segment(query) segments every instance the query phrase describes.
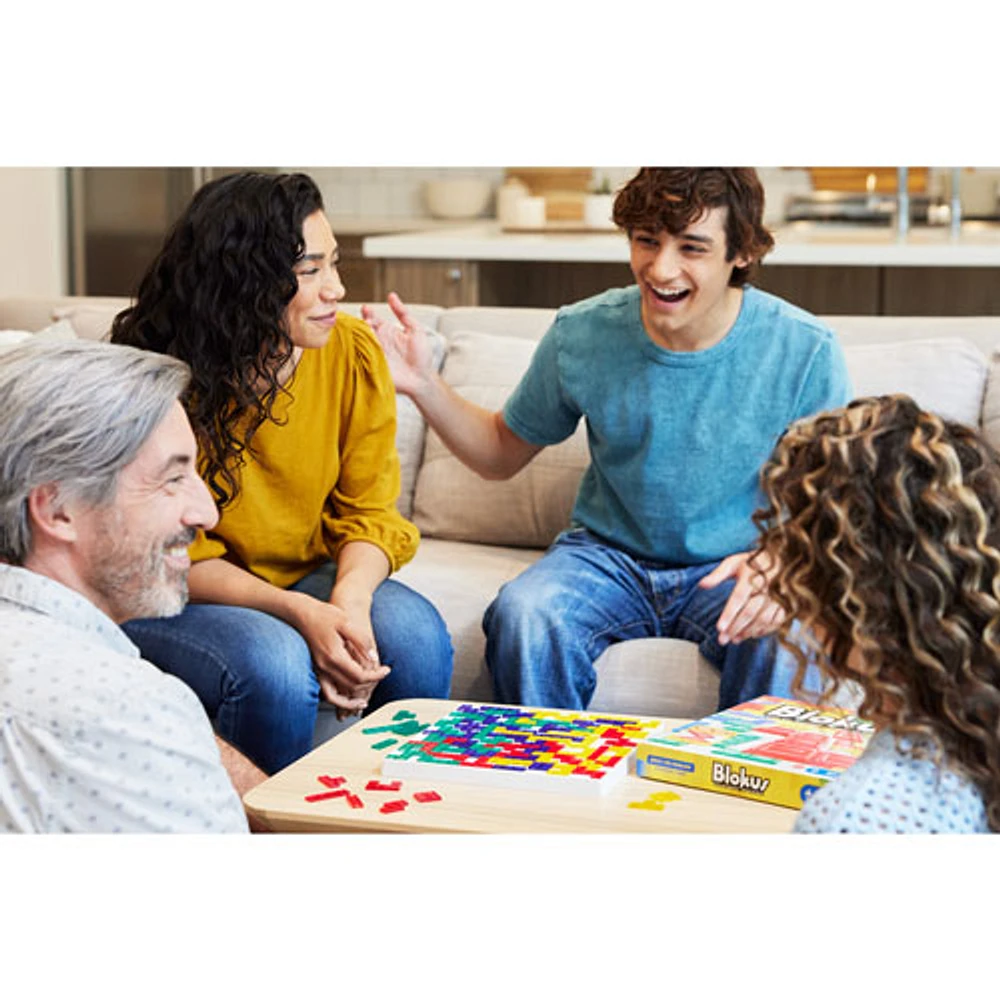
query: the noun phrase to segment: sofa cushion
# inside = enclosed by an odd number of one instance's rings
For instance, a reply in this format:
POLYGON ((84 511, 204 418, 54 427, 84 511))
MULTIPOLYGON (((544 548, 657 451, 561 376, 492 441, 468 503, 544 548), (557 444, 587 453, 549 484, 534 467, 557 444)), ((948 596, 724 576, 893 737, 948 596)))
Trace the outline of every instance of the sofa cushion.
POLYGON ((974 345, 960 338, 918 339, 892 343, 846 346, 844 352, 856 397, 901 393, 909 394, 921 407, 952 420, 979 427, 989 366, 983 353, 974 345))
MULTIPOLYGON (((565 442, 546 448, 523 471, 506 481, 485 481, 453 456, 432 429, 427 431, 423 463, 418 473, 413 505, 413 521, 426 536, 499 545, 545 548, 568 523, 581 477, 589 461, 584 425, 582 421, 575 434, 565 442)), ((462 331, 452 336, 442 372, 443 379, 467 400, 493 411, 501 408, 526 369, 537 345, 533 340, 462 331)))
POLYGON ((114 318, 123 309, 129 306, 130 302, 127 298, 109 297, 79 297, 59 304, 52 310, 52 320, 66 320, 72 324, 77 336, 83 339, 100 340, 107 338, 114 318))
POLYGON ((65 320, 61 320, 43 329, 33 333, 28 331, 18 330, 0 330, 0 349, 12 347, 20 343, 29 341, 54 342, 77 339, 75 331, 71 324, 65 320))
MULTIPOLYGON (((415 404, 407 396, 396 394, 397 420, 396 445, 400 463, 401 485, 397 508, 402 515, 408 519, 412 517, 414 493, 419 469, 424 455, 426 424, 415 404)), ((428 329, 428 336, 431 342, 435 368, 440 371, 445 356, 446 342, 443 336, 428 329)))
POLYGON ((994 448, 1000 451, 1000 349, 993 352, 990 362, 982 410, 982 426, 984 437, 994 448))

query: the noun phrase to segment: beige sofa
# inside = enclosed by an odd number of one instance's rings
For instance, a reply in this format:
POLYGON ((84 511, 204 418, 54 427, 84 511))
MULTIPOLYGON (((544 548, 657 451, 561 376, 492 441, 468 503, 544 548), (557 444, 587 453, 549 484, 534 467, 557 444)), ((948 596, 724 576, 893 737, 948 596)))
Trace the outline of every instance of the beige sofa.
MULTIPOLYGON (((400 398, 398 440, 403 475, 400 509, 415 521, 424 538, 417 555, 397 576, 435 602, 447 622, 456 648, 452 697, 489 701, 493 692, 483 659, 482 613, 500 586, 532 563, 568 521, 576 489, 587 460, 583 426, 568 442, 545 450, 526 469, 507 482, 484 482, 460 464, 426 428, 410 400, 400 398)), ((983 427, 993 443, 1000 446, 1000 361, 992 358, 1000 343, 1000 317, 918 318, 850 316, 825 318, 841 337, 857 395, 907 391, 925 406, 952 418, 983 427)), ((552 320, 553 310, 413 306, 416 316, 436 332, 444 377, 466 397, 491 408, 500 407, 527 364, 536 342, 552 320)), ((695 718, 716 708, 718 676, 692 645, 678 640, 644 639, 613 646, 598 662, 598 686, 591 706, 605 710, 695 718)), ((101 337, 126 300, 73 298, 50 300, 0 298, 0 329, 42 331, 43 335, 101 337)), ((323 713, 319 734, 328 736, 333 713, 323 713)), ((357 305, 343 307, 358 314, 357 305)))

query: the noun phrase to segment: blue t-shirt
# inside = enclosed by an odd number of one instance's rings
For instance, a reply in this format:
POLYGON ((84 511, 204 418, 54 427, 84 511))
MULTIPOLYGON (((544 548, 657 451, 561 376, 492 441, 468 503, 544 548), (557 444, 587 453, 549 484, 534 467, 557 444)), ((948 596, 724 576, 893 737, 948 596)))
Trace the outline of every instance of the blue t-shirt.
POLYGON ((753 547, 758 536, 750 517, 760 504, 759 471, 781 434, 793 420, 847 403, 852 394, 843 354, 833 332, 810 314, 774 296, 751 287, 745 288, 738 317, 728 334, 711 348, 694 352, 674 352, 653 343, 643 327, 638 286, 612 290, 562 309, 540 342, 528 369, 504 408, 504 420, 514 433, 531 444, 551 445, 570 437, 582 416, 586 421, 591 462, 583 477, 571 520, 638 557, 680 566, 704 564, 753 547))

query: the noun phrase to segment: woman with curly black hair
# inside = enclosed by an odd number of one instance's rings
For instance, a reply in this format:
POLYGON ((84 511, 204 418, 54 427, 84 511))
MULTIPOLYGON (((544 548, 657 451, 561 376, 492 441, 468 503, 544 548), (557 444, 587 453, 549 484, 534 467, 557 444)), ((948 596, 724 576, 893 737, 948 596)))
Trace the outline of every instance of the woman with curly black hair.
POLYGON ((271 774, 310 750, 320 696, 346 715, 406 697, 447 697, 453 653, 445 625, 432 604, 388 575, 414 556, 419 532, 394 508, 401 481, 395 442, 395 395, 383 353, 367 325, 336 308, 346 293, 338 275, 338 250, 316 185, 305 175, 241 172, 212 181, 197 192, 140 284, 135 304, 117 315, 111 340, 178 357, 190 365, 193 377, 185 402, 200 447, 200 470, 221 508, 217 528, 199 536, 191 548, 190 604, 177 618, 135 620, 124 627, 146 658, 184 680, 197 692, 219 733, 271 774))
POLYGON ((1000 832, 1000 458, 974 430, 921 410, 910 397, 899 395, 862 399, 790 426, 761 475, 768 507, 756 513, 765 565, 777 566, 767 586, 787 615, 781 639, 797 619, 810 649, 785 643, 799 663, 798 683, 808 658, 813 656, 832 693, 847 680, 864 692, 859 714, 875 723, 877 733, 857 764, 808 799, 795 825, 800 832, 1000 832))

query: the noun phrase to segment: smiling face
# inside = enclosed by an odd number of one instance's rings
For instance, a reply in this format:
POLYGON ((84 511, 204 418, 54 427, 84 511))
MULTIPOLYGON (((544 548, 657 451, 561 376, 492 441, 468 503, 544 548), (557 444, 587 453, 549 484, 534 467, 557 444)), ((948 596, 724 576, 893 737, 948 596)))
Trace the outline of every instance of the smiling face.
POLYGON ((187 550, 198 528, 212 528, 219 519, 215 504, 195 469, 197 450, 190 424, 180 404, 176 403, 145 443, 132 462, 121 471, 115 498, 110 504, 88 510, 80 519, 77 556, 87 597, 117 623, 140 617, 176 616, 187 601, 187 578, 191 563, 187 550))
POLYGON ((338 274, 339 250, 328 221, 323 211, 316 211, 303 221, 304 253, 294 268, 298 284, 297 292, 286 308, 285 319, 289 335, 296 348, 303 349, 321 348, 327 342, 336 317, 337 303, 347 294, 338 274))
POLYGON ((703 350, 724 338, 738 315, 742 296, 741 289, 729 286, 733 267, 748 267, 749 259, 739 255, 726 260, 726 207, 715 207, 706 211, 676 236, 665 229, 654 232, 638 228, 630 234, 630 264, 641 293, 642 321, 647 334, 660 346, 679 351, 703 350))

